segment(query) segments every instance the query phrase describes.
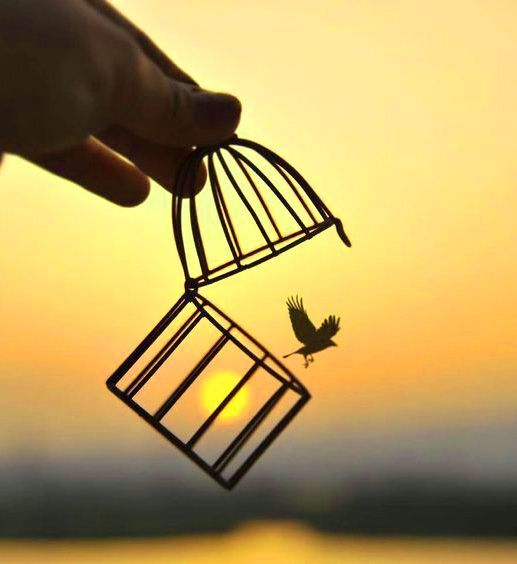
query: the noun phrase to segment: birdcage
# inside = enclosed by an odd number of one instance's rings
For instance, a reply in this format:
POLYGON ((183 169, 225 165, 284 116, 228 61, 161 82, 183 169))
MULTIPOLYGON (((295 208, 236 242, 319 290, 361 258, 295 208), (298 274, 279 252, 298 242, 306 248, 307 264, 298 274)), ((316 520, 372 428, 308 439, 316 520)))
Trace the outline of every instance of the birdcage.
POLYGON ((220 484, 229 489, 233 488, 265 450, 288 424, 311 396, 301 382, 255 339, 208 300, 192 293, 183 296, 108 381, 109 389, 220 484), (225 380, 214 402, 196 414, 196 398, 202 395, 203 385, 210 382, 210 374, 231 373, 233 377, 225 380), (232 413, 232 405, 240 405, 241 412, 244 397, 246 410, 233 425, 224 422, 225 413, 232 413))
POLYGON ((199 148, 186 159, 178 174, 172 214, 175 240, 185 276, 187 287, 200 287, 220 280, 272 258, 334 226, 345 244, 350 247, 350 242, 339 219, 335 218, 306 180, 288 163, 272 151, 254 142, 234 137, 219 145, 199 148), (194 197, 194 179, 200 164, 204 161, 208 169, 209 185, 198 197, 194 197))
POLYGON ((174 237, 185 276, 185 293, 107 382, 108 388, 154 428, 225 488, 232 489, 293 419, 310 398, 308 390, 279 360, 239 325, 199 293, 200 288, 262 263, 334 226, 345 245, 351 245, 339 219, 334 216, 302 176, 282 158, 257 143, 234 137, 221 144, 195 149, 184 162, 177 175, 172 211, 174 237), (208 187, 196 195, 194 179, 203 161, 208 168, 208 187), (203 405, 204 391, 216 374, 227 374, 226 380, 219 384, 215 396, 211 391, 203 405), (239 416, 232 423, 230 415, 237 405, 239 416))

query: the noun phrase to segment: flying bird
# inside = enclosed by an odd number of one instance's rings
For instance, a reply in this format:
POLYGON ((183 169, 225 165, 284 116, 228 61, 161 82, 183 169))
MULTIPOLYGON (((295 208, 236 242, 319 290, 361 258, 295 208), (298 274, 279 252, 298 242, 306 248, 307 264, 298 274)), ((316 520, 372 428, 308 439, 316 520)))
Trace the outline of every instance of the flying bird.
POLYGON ((296 299, 292 297, 287 300, 288 311, 296 338, 305 346, 283 357, 286 358, 294 354, 300 354, 304 356, 305 362, 305 368, 309 367, 309 363, 314 361, 313 354, 329 347, 338 345, 331 339, 339 330, 340 319, 333 315, 326 318, 317 330, 315 326, 310 320, 303 304, 303 300, 296 295, 296 299))

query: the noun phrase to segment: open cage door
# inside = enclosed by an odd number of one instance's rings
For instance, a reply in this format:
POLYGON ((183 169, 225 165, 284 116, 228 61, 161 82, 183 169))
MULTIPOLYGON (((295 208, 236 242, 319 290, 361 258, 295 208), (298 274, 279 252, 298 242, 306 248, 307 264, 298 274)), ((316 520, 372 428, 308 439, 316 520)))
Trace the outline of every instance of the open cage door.
POLYGON ((197 148, 184 162, 177 175, 172 212, 175 241, 185 275, 187 288, 195 288, 210 284, 257 265, 280 254, 334 226, 346 246, 352 246, 340 220, 335 217, 301 174, 277 154, 257 143, 235 137, 219 145, 197 148), (208 169, 208 184, 199 194, 195 194, 194 180, 202 162, 208 169))

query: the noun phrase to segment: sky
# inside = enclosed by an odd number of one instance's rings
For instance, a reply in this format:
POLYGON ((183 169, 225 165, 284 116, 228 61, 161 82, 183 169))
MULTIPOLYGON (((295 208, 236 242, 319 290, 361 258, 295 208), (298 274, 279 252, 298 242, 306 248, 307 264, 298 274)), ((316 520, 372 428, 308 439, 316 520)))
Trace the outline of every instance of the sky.
MULTIPOLYGON (((347 250, 332 230, 270 262, 207 289, 204 293, 280 357, 297 347, 284 304, 288 295, 300 293, 315 324, 331 313, 342 317, 337 347, 319 354, 307 371, 297 356, 285 361, 311 391, 313 399, 287 433, 303 449, 322 438, 379 431, 485 424, 506 420, 517 408, 517 222, 516 100, 517 96, 517 5, 510 1, 344 1, 252 2, 194 0, 187 2, 120 0, 113 3, 140 25, 172 58, 207 88, 235 93, 244 104, 239 134, 272 148, 299 169, 346 228, 354 246, 347 250)), ((0 319, 1 448, 15 458, 19 453, 61 454, 121 449, 139 453, 168 447, 107 391, 103 383, 181 294, 183 279, 172 236, 169 194, 155 185, 146 203, 135 209, 120 209, 15 157, 6 158, 0 170, 2 205, 0 209, 0 319)))

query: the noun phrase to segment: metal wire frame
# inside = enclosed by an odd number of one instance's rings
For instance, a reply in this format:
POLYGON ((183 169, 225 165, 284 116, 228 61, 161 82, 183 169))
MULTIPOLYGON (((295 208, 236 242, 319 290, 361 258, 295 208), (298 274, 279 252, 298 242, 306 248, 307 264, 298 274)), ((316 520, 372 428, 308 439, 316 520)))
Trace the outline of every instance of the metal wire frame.
POLYGON ((224 488, 231 489, 238 483, 308 401, 311 396, 303 384, 265 348, 260 343, 213 304, 196 292, 192 291, 185 293, 128 358, 107 381, 108 388, 112 392, 224 488), (253 364, 234 387, 187 441, 182 440, 162 424, 162 420, 220 351, 230 341, 252 360, 253 364), (212 464, 203 459, 194 449, 229 403, 250 380, 260 367, 279 382, 279 387, 260 408, 212 464), (150 413, 140 405, 135 397, 203 317, 213 324, 221 333, 220 337, 203 356, 192 370, 154 413, 150 413), (233 473, 229 478, 224 478, 223 473, 271 412, 288 391, 294 392, 299 397, 296 401, 233 473), (118 385, 120 381, 189 303, 195 305, 195 310, 137 376, 122 389, 118 385), (235 336, 236 331, 251 342, 261 352, 257 354, 235 336), (279 367, 277 372, 267 361, 279 367), (217 317, 223 320, 227 327, 220 322, 217 317))
POLYGON ((339 236, 347 246, 352 246, 340 220, 334 216, 309 184, 298 171, 278 155, 260 144, 234 136, 225 142, 213 146, 197 148, 186 160, 180 168, 176 179, 172 210, 173 230, 178 252, 185 276, 186 288, 194 289, 218 281, 259 264, 309 239, 334 225, 339 236), (212 198, 229 252, 232 259, 214 266, 209 265, 207 248, 201 234, 193 181, 199 166, 204 159, 207 159, 208 176, 212 198), (232 220, 215 166, 216 157, 230 185, 246 209, 251 220, 256 226, 265 243, 251 251, 244 253, 241 248, 236 228, 232 220), (304 221, 283 194, 255 163, 242 152, 239 147, 250 149, 256 152, 275 169, 298 200, 310 221, 304 221), (297 231, 284 234, 275 220, 263 194, 250 173, 258 177, 287 211, 298 227, 297 231), (270 236, 267 229, 236 180, 225 158, 225 154, 237 165, 256 197, 267 218, 267 225, 275 232, 275 237, 270 236), (197 276, 191 272, 192 260, 187 257, 184 239, 184 230, 191 228, 199 267, 201 274, 197 276), (188 198, 190 225, 184 225, 182 215, 183 202, 188 198))

